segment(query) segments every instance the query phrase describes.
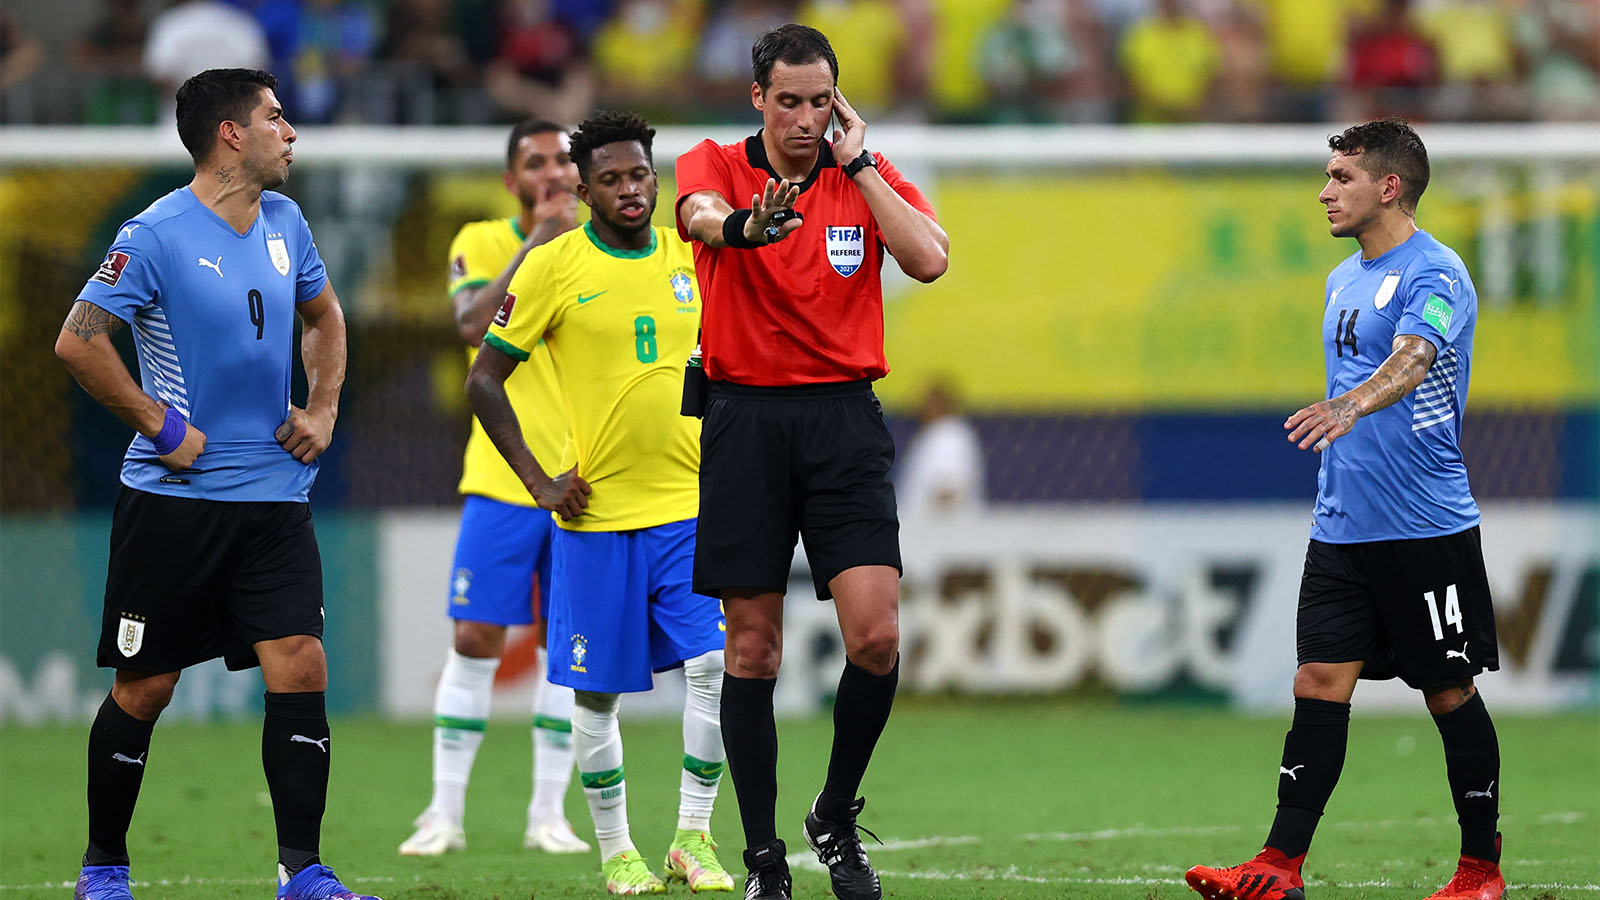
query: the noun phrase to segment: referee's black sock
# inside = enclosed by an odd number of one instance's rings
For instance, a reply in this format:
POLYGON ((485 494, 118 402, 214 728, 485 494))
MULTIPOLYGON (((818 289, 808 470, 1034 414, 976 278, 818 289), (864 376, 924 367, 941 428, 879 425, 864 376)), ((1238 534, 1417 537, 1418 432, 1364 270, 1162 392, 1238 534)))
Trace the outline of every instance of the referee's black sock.
POLYGON ((839 821, 855 798, 876 744, 889 718, 897 688, 899 661, 897 657, 894 667, 885 675, 875 675, 847 659, 838 686, 834 709, 834 736, 825 785, 816 804, 818 817, 831 821, 839 821))
POLYGON ((1277 812, 1265 845, 1279 850, 1291 859, 1303 856, 1309 848, 1315 828, 1338 781, 1346 753, 1351 704, 1297 697, 1291 730, 1287 734, 1280 768, 1277 812))
POLYGON ((99 708, 91 728, 88 745, 88 774, 87 785, 89 842, 82 861, 85 866, 129 865, 126 838, 144 774, 154 721, 142 721, 126 713, 109 693, 99 708))
POLYGON ((321 820, 325 810, 331 751, 331 740, 325 709, 325 692, 266 692, 262 744, 263 766, 273 805, 279 848, 279 862, 289 878, 308 865, 318 862, 321 820))
POLYGON ((725 673, 723 679, 720 722, 727 758, 728 769, 733 780, 748 848, 760 847, 776 840, 775 819, 778 743, 773 707, 775 679, 744 678, 725 673))
POLYGON ((1443 742, 1448 778, 1461 831, 1461 855, 1498 862, 1499 850, 1495 841, 1498 815, 1500 762, 1496 732, 1480 693, 1475 693, 1468 701, 1449 713, 1433 716, 1443 742))

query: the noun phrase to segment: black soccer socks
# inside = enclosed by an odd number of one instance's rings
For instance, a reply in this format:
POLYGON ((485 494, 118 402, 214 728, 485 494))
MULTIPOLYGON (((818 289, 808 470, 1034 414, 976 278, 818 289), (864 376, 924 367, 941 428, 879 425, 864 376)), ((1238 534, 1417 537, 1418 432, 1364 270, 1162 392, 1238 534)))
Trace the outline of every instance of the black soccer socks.
POLYGON ((884 675, 875 675, 847 660, 839 682, 834 709, 834 737, 825 784, 815 810, 822 819, 840 821, 845 810, 854 800, 876 744, 889 718, 897 688, 899 661, 884 675))
POLYGON ((1286 736, 1279 776, 1277 813, 1265 844, 1291 858, 1302 857, 1309 848, 1315 828, 1338 781, 1346 753, 1351 704, 1296 697, 1292 727, 1286 736))
POLYGON ((126 838, 144 774, 154 721, 141 721, 128 714, 108 694, 99 709, 91 727, 88 745, 88 777, 87 784, 89 843, 83 858, 83 866, 129 865, 126 838))
POLYGON ((279 861, 289 877, 308 865, 318 861, 320 826, 325 808, 331 756, 331 740, 325 709, 325 692, 266 693, 262 743, 263 766, 272 801, 279 845, 279 861))
POLYGON ((1461 855, 1497 862, 1500 854, 1495 841, 1498 815, 1500 762, 1496 732, 1480 693, 1475 693, 1468 701, 1449 713, 1433 716, 1443 742, 1448 779, 1461 831, 1461 855))
POLYGON ((721 697, 721 729, 727 756, 728 769, 733 780, 748 847, 761 847, 776 841, 775 820, 778 743, 773 707, 774 679, 744 678, 724 673, 721 697))

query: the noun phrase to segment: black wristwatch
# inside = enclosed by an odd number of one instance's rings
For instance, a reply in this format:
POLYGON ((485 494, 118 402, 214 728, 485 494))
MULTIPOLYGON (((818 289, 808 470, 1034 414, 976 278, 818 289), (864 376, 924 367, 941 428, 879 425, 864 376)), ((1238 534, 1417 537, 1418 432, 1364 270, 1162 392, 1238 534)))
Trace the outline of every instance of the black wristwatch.
POLYGON ((868 167, 876 167, 876 159, 870 151, 863 149, 860 155, 843 166, 843 171, 849 178, 853 179, 864 169, 868 167))

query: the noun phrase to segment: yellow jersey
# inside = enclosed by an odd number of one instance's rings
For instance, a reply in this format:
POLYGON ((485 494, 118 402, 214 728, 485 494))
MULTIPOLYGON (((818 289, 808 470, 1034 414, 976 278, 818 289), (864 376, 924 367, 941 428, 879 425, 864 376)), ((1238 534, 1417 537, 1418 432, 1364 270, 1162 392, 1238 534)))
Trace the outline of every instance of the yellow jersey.
MULTIPOLYGON (((556 459, 562 451, 566 436, 566 424, 558 384, 548 349, 536 345, 504 384, 529 449, 540 459, 556 459)), ((516 218, 470 222, 463 226, 451 243, 449 254, 449 292, 452 299, 460 290, 485 286, 501 274, 525 241, 516 218)), ((465 453, 458 493, 479 495, 510 504, 537 507, 536 503, 490 439, 474 415, 465 453)), ((477 356, 477 348, 468 347, 467 352, 469 368, 477 356)))
POLYGON ((569 441, 558 465, 541 456, 539 462, 551 476, 574 467, 593 489, 585 514, 556 524, 573 531, 621 531, 645 528, 696 517, 698 510, 699 420, 680 415, 684 366, 695 345, 700 322, 701 303, 691 249, 671 228, 653 227, 650 247, 635 252, 607 246, 587 224, 529 252, 511 280, 507 299, 484 341, 517 359, 530 359, 542 339, 551 356, 566 405, 569 441))

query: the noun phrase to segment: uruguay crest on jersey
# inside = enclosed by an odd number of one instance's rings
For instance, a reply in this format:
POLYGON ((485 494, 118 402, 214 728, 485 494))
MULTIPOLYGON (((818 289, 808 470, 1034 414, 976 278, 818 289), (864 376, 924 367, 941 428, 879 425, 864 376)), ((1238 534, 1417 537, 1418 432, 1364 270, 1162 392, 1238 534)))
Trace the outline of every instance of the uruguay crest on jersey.
POLYGON ((271 261, 280 275, 287 276, 290 269, 290 259, 284 239, 281 235, 267 237, 267 245, 271 261))

